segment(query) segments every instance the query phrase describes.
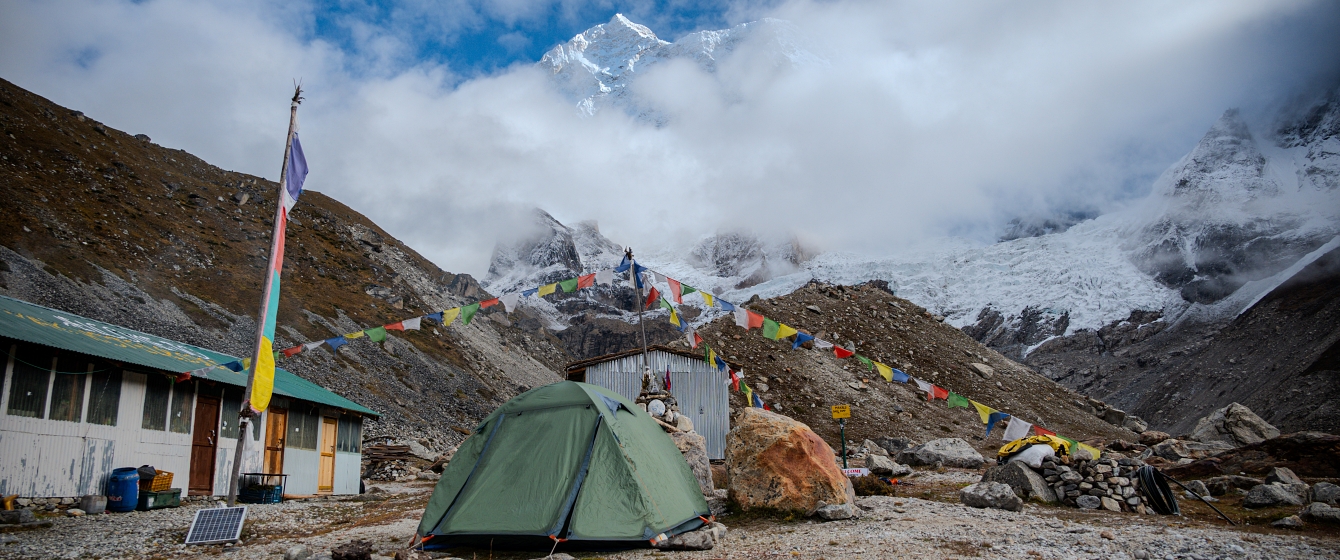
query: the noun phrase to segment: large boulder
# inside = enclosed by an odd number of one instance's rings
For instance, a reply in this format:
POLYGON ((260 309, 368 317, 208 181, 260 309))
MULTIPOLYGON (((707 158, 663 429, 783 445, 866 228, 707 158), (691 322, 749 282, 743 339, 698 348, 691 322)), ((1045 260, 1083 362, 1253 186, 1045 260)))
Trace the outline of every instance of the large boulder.
POLYGON ((1040 474, 1022 462, 1016 461, 1011 461, 1002 466, 991 467, 984 474, 981 481, 986 482, 999 482, 1009 485, 1016 495, 1025 500, 1031 499, 1047 503, 1053 503, 1058 501, 1055 491, 1040 474))
POLYGON ((1230 450, 1209 458, 1167 469, 1165 473, 1177 479, 1182 479, 1245 473, 1263 475, 1272 467, 1286 467, 1302 477, 1332 478, 1340 477, 1340 436, 1318 432, 1299 432, 1278 437, 1230 450))
POLYGON ((872 474, 883 476, 898 477, 911 474, 912 470, 910 466, 897 463, 886 456, 876 455, 872 455, 865 458, 866 466, 872 474))
POLYGON ((1235 447, 1257 443, 1280 436, 1280 431, 1254 413, 1247 407, 1235 402, 1200 419, 1192 431, 1190 439, 1202 442, 1223 442, 1235 447))
POLYGON ((812 513, 822 504, 854 504, 855 496, 853 486, 834 461, 835 454, 832 448, 805 424, 779 414, 756 408, 743 408, 734 419, 734 428, 727 434, 726 457, 728 476, 728 493, 730 500, 745 510, 761 508, 812 513))
POLYGON ((1273 467, 1266 472, 1265 483, 1295 484, 1305 484, 1305 482, 1300 478, 1290 469, 1286 467, 1273 467))
POLYGON ((1148 446, 1154 445, 1173 438, 1168 433, 1159 431, 1149 430, 1141 432, 1139 439, 1140 444, 1148 446))
POLYGON ((711 496, 714 490, 713 475, 706 448, 705 439, 702 435, 695 433, 676 432, 668 434, 685 459, 699 483, 700 489, 705 496, 711 496))
POLYGON ((1244 507, 1251 508, 1271 507, 1285 505, 1302 505, 1307 503, 1308 486, 1301 484, 1293 484, 1289 485, 1276 483, 1258 485, 1249 491, 1243 502, 1244 507))
POLYGON ((888 457, 889 455, 888 451, 870 439, 867 439, 862 442, 862 447, 866 449, 869 455, 878 455, 888 457))
POLYGON ((962 503, 968 506, 978 508, 993 508, 1014 511, 1021 511, 1023 502, 1009 485, 998 482, 983 481, 968 486, 960 490, 959 498, 962 503))
POLYGON ((1300 512, 1299 516, 1306 521, 1320 522, 1336 524, 1340 524, 1340 508, 1335 508, 1321 502, 1312 502, 1300 512))
POLYGON ((1320 482, 1312 487, 1312 500, 1316 502, 1322 502, 1334 506, 1340 503, 1340 486, 1327 482, 1320 482))
POLYGON ((975 469, 981 466, 985 461, 983 457, 972 446, 962 439, 958 438, 943 438, 930 441, 923 444, 903 450, 898 456, 898 462, 914 466, 927 466, 942 465, 948 467, 955 467, 975 469))
POLYGON ((1127 414, 1121 427, 1123 427, 1137 434, 1142 434, 1148 430, 1148 423, 1137 416, 1127 414))
POLYGON ((1146 452, 1153 456, 1157 456, 1175 462, 1185 458, 1194 460, 1206 458, 1233 449, 1233 445, 1220 441, 1206 442, 1188 441, 1173 439, 1169 439, 1149 448, 1146 452))

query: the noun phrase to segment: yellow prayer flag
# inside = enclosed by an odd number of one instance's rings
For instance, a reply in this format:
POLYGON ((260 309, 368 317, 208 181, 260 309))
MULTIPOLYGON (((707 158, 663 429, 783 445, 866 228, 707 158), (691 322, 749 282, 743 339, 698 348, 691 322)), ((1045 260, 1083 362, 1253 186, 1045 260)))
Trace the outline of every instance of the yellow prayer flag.
POLYGON ((357 332, 351 333, 344 335, 343 334, 343 338, 348 339, 355 339, 363 337, 365 334, 362 330, 357 332))
POLYGON ((988 424, 991 413, 995 412, 997 411, 992 408, 977 402, 969 400, 969 401, 976 409, 980 417, 983 424, 988 424))
POLYGON ((892 382, 893 379, 891 367, 884 364, 876 361, 874 363, 879 374, 888 382, 892 382))
POLYGON ((444 328, 451 325, 461 312, 459 307, 443 311, 443 317, 442 321, 444 328))
POLYGON ((1092 459, 1096 459, 1100 458, 1101 452, 1100 450, 1091 446, 1081 443, 1077 443, 1080 450, 1086 451, 1090 453, 1092 459))
POLYGON ((670 322, 677 327, 681 326, 680 318, 679 320, 676 312, 672 309, 669 318, 670 322))
POLYGON ((787 325, 779 323, 778 333, 776 339, 782 339, 787 338, 794 335, 799 331, 787 325))
POLYGON ((556 291, 557 283, 553 283, 547 285, 541 286, 538 291, 538 297, 543 297, 556 291))
POLYGON ((271 340, 262 335, 257 365, 254 372, 250 401, 250 406, 253 410, 258 412, 266 410, 271 399, 273 390, 275 366, 271 340))
POLYGON ((699 291, 705 303, 709 308, 714 306, 713 296, 705 291, 699 291))

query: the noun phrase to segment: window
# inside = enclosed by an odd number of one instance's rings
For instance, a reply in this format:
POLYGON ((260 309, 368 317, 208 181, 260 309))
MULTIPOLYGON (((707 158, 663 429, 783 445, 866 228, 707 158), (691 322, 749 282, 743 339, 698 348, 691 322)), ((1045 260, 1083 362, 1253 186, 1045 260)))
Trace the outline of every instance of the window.
POLYGON ((50 348, 27 344, 19 344, 14 354, 12 379, 8 409, 9 415, 37 418, 44 418, 48 385, 55 354, 50 348))
POLYGON ((241 390, 233 388, 224 388, 223 393, 220 415, 221 419, 220 438, 235 439, 239 438, 239 413, 241 405, 241 390))
POLYGON ((50 411, 50 419, 74 422, 80 422, 82 418, 84 401, 84 391, 92 365, 85 362, 76 362, 71 359, 67 358, 56 362, 52 391, 50 411), (62 364, 71 371, 62 372, 62 364))
POLYGON ((337 436, 337 451, 342 452, 357 453, 361 452, 361 417, 346 414, 339 417, 337 436))
POLYGON ((110 365, 103 364, 106 369, 92 373, 88 409, 86 416, 86 422, 93 424, 115 426, 117 422, 122 380, 122 372, 118 369, 112 369, 110 365))
POLYGON ((193 407, 194 403, 194 382, 174 383, 171 402, 169 427, 172 432, 185 434, 190 433, 193 407))
POLYGON ((313 450, 317 449, 320 420, 318 410, 311 409, 304 413, 302 407, 296 406, 289 409, 288 426, 289 435, 286 443, 286 447, 313 450))
POLYGON ((169 398, 172 382, 171 378, 158 374, 147 374, 146 379, 146 391, 143 410, 142 429, 162 431, 166 429, 166 422, 169 398))

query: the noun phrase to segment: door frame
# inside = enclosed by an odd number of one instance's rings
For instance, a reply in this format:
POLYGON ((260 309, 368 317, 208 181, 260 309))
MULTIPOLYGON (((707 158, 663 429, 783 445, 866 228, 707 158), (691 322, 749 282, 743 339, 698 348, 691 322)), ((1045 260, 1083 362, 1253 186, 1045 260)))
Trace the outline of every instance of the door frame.
POLYGON ((213 494, 214 482, 218 444, 218 432, 221 415, 222 400, 217 397, 197 394, 191 436, 191 453, 187 476, 187 487, 188 495, 201 495, 208 496, 213 494), (197 487, 195 476, 197 465, 195 449, 197 448, 197 431, 201 426, 203 418, 200 412, 201 401, 214 401, 214 412, 212 420, 208 425, 212 426, 211 435, 207 437, 211 444, 207 446, 211 450, 207 463, 208 477, 205 482, 207 486, 197 487))
POLYGON ((318 473, 317 490, 319 494, 333 493, 335 474, 335 459, 338 442, 337 438, 338 424, 338 417, 321 416, 320 428, 318 442, 318 473), (329 460, 329 471, 325 470, 326 461, 329 460), (327 449, 327 439, 330 444, 327 449), (328 476, 329 480, 324 480, 328 476))
POLYGON ((264 444, 263 462, 261 468, 266 474, 283 474, 284 457, 286 445, 288 409, 271 407, 266 412, 266 430, 264 444), (270 472, 269 468, 272 463, 272 457, 276 458, 277 472, 270 472), (276 430, 276 423, 280 424, 276 430), (277 445, 271 444, 277 441, 277 445))

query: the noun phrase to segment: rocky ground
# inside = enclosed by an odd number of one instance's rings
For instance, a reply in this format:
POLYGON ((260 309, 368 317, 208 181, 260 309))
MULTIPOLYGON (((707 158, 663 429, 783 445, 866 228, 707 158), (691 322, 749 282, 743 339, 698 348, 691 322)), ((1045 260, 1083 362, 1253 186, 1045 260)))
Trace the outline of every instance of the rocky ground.
MULTIPOLYGON (((1301 531, 1270 528, 1267 519, 1282 512, 1262 512, 1245 520, 1230 499, 1216 505, 1250 524, 1231 528, 1204 505, 1183 501, 1184 517, 1088 511, 1027 503, 1022 512, 970 508, 957 503, 956 491, 981 477, 980 469, 920 470, 890 496, 868 496, 857 499, 864 515, 858 519, 835 521, 732 514, 721 519, 730 530, 712 551, 677 552, 642 549, 617 552, 567 551, 575 557, 618 559, 651 558, 708 559, 731 558, 953 558, 966 557, 1044 559, 1083 558, 1340 558, 1340 529, 1310 525, 1301 531)), ((220 557, 244 559, 280 559, 292 546, 303 545, 317 557, 356 538, 371 543, 373 554, 392 556, 413 533, 432 487, 429 482, 378 484, 383 491, 362 496, 288 502, 276 505, 250 506, 242 545, 185 546, 181 544, 194 512, 206 504, 148 512, 53 518, 52 528, 0 535, 0 558, 131 558, 220 557)), ((517 559, 544 558, 545 552, 508 552, 469 549, 433 554, 437 557, 517 559)))

